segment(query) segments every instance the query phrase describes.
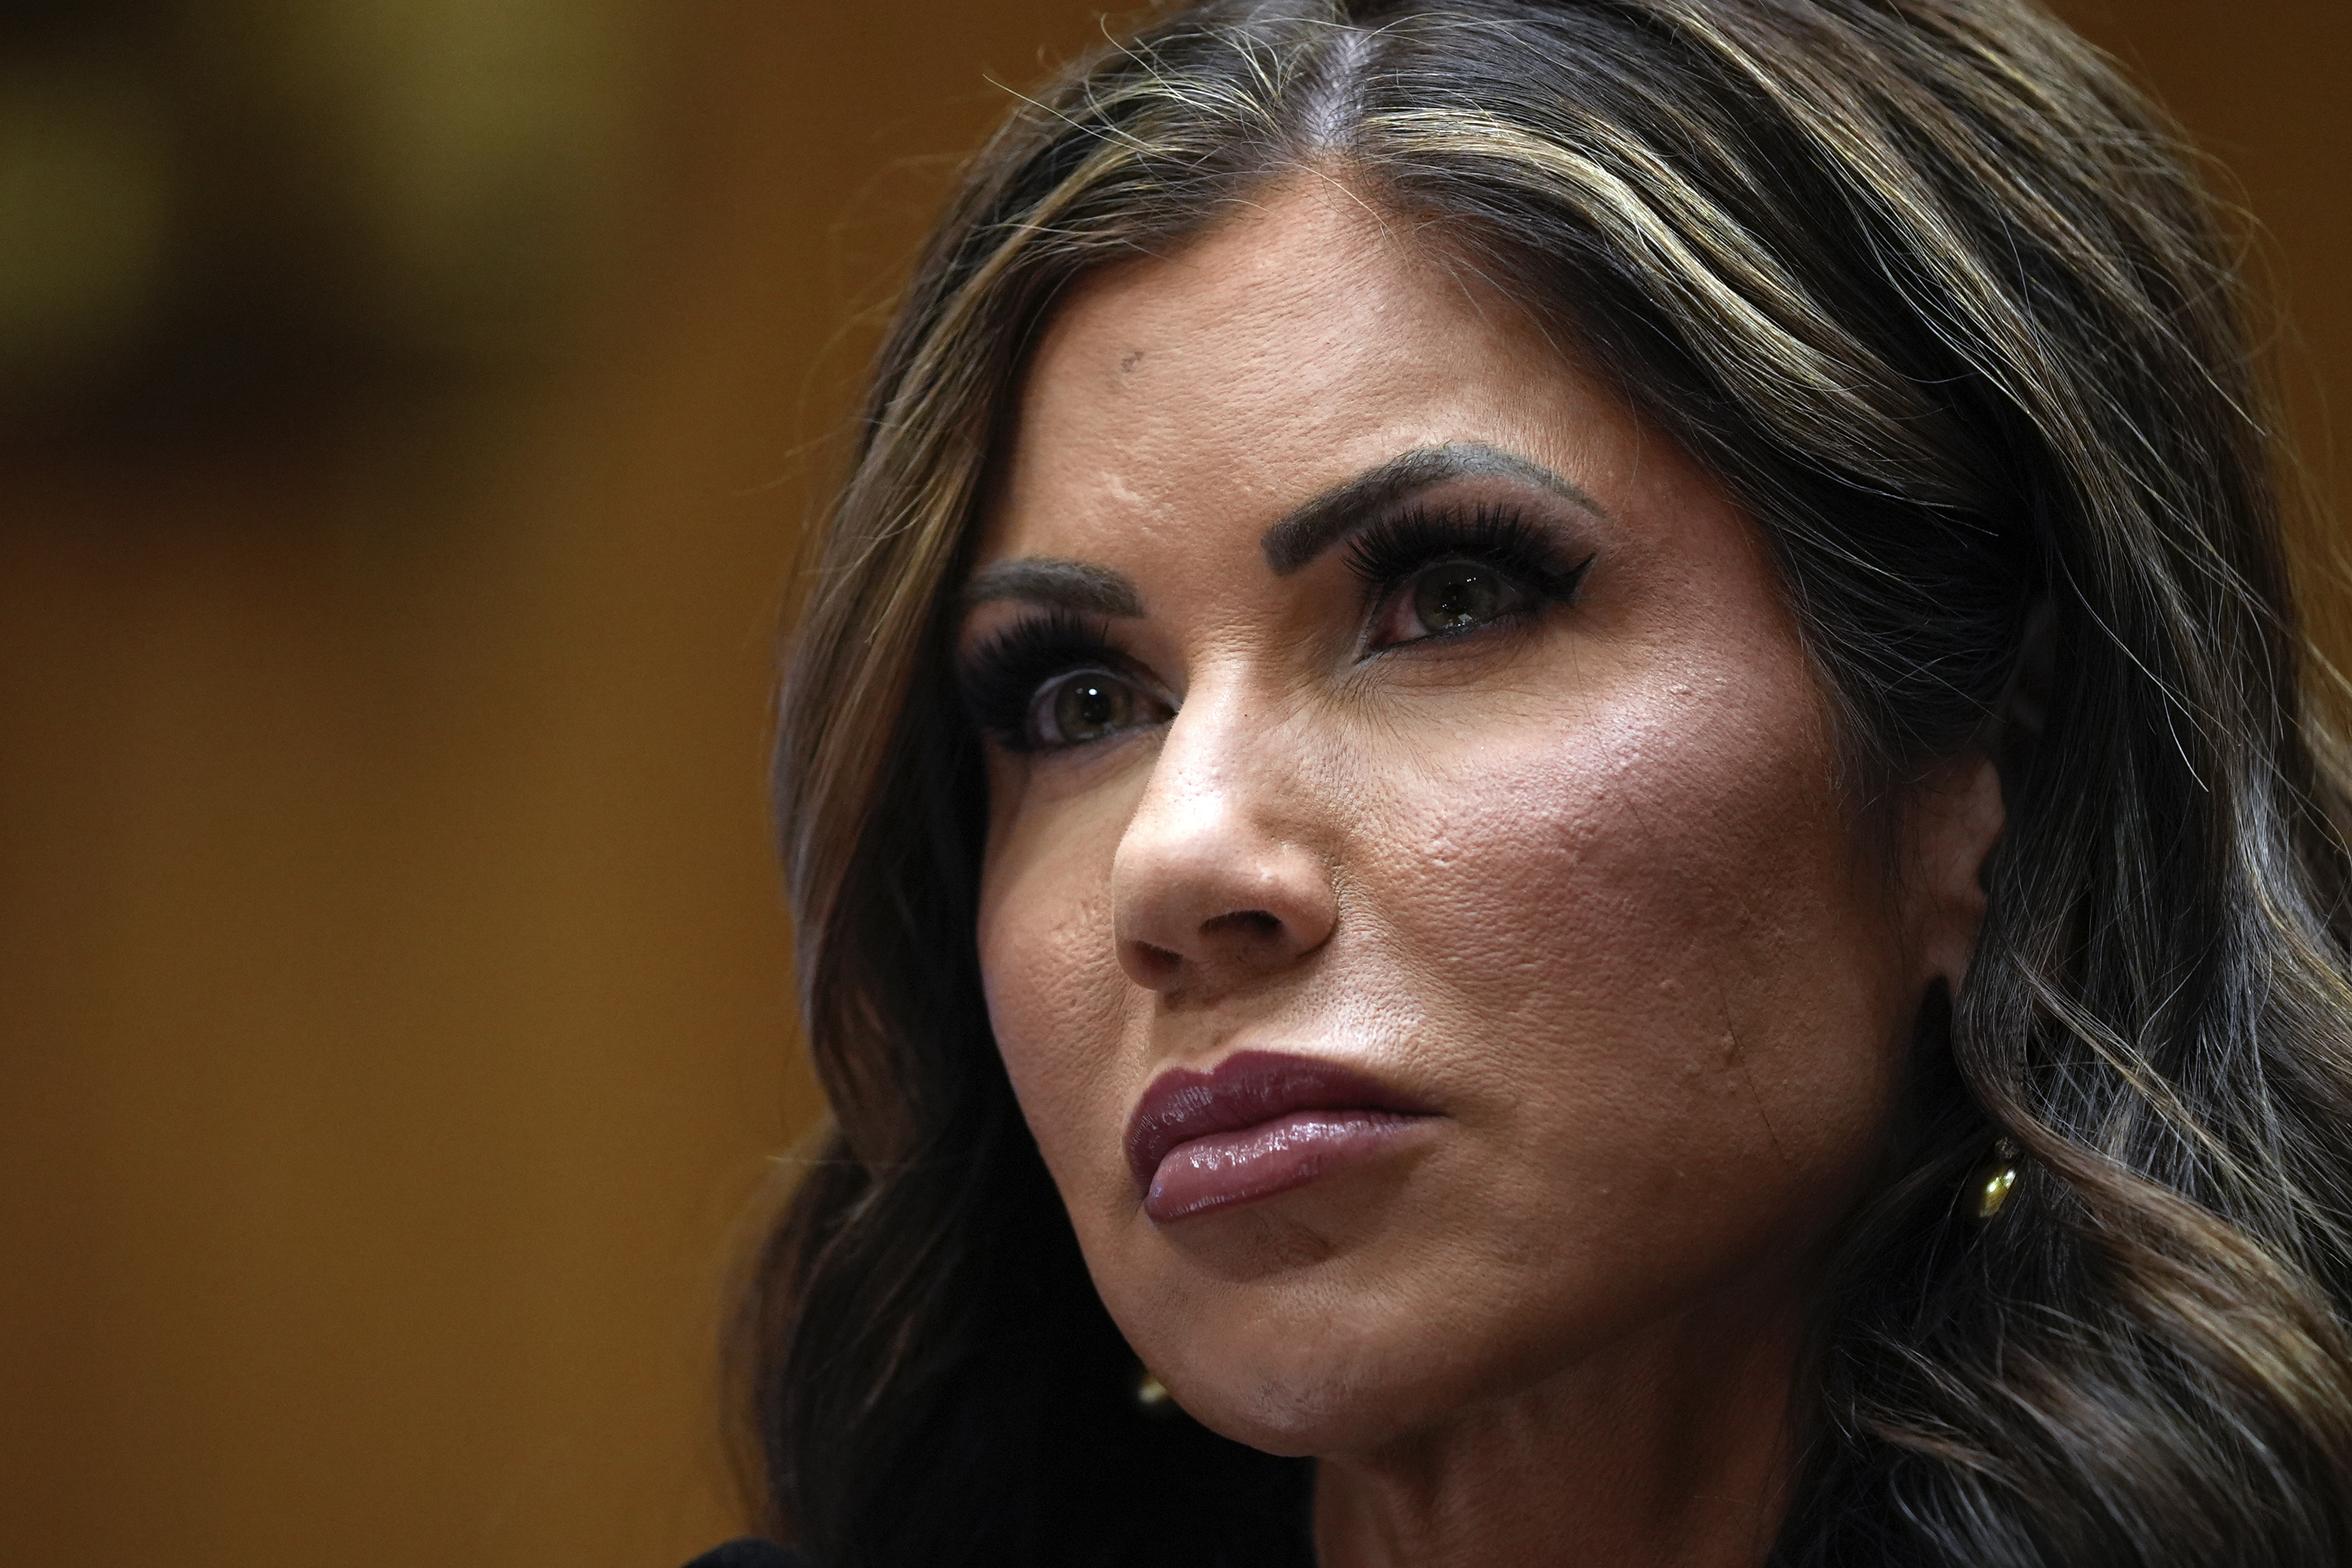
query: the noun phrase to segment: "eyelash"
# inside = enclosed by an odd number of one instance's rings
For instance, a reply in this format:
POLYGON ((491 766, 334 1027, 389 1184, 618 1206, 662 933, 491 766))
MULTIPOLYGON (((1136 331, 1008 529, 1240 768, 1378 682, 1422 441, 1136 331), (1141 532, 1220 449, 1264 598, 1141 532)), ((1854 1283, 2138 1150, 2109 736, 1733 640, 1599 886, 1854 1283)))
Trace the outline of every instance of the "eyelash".
POLYGON ((980 646, 960 662, 957 681, 968 716, 982 734, 1011 752, 1047 750, 1031 733, 1032 712, 1042 689, 1049 681, 1087 669, 1099 668, 1135 684, 1130 663, 1112 647, 1099 629, 1069 611, 1053 610, 1020 620, 980 646))
MULTIPOLYGON (((1481 507, 1465 513, 1411 511, 1387 518, 1359 532, 1347 549, 1346 564, 1365 587, 1368 620, 1374 620, 1420 572, 1446 560, 1469 560, 1490 567, 1527 594, 1529 603, 1516 614, 1572 599, 1592 557, 1566 565, 1550 534, 1511 507, 1481 507)), ((977 731, 1008 751, 1021 754, 1058 748, 1032 733, 1034 706, 1049 682, 1097 668, 1142 689, 1131 661, 1112 646, 1101 627, 1066 610, 1051 610, 1021 619, 958 661, 957 684, 966 713, 977 731)), ((1439 632, 1428 641, 1461 633, 1439 632)))
POLYGON ((1551 534, 1510 507, 1480 506, 1466 512, 1409 511, 1376 523, 1358 534, 1348 549, 1347 566, 1367 588, 1369 612, 1376 617, 1419 572, 1447 560, 1470 560, 1491 568, 1528 593, 1532 609, 1573 599, 1592 558, 1590 554, 1571 564, 1564 560, 1551 534))

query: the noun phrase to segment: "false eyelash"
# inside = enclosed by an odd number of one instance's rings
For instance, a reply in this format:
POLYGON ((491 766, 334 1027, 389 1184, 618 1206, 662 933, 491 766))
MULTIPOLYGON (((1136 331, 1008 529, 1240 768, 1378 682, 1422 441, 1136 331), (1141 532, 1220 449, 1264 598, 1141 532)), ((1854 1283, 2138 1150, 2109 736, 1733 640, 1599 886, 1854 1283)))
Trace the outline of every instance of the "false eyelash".
POLYGON ((1422 568, 1441 560, 1465 559, 1487 563, 1515 579, 1539 601, 1557 602, 1571 598, 1592 558, 1590 554, 1572 563, 1564 559, 1552 533, 1507 506, 1479 506, 1467 513, 1412 510, 1374 523, 1357 534, 1346 555, 1349 567, 1377 600, 1422 568))
POLYGON ((1024 752, 1038 748, 1030 733, 1030 714, 1039 688, 1055 676, 1090 667, 1122 673, 1129 664, 1093 625, 1069 611, 1053 610, 1039 615, 1026 616, 979 645, 958 663, 956 681, 967 716, 977 730, 1009 751, 1024 752))

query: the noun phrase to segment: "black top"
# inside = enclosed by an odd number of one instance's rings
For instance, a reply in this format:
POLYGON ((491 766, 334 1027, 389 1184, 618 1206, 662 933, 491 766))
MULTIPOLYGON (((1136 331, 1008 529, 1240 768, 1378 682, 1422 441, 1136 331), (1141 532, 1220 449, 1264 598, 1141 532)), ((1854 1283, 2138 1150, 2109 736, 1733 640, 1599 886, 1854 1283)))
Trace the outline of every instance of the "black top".
POLYGON ((765 1540, 744 1538, 719 1546, 694 1560, 685 1568, 808 1568, 806 1562, 798 1554, 765 1540))

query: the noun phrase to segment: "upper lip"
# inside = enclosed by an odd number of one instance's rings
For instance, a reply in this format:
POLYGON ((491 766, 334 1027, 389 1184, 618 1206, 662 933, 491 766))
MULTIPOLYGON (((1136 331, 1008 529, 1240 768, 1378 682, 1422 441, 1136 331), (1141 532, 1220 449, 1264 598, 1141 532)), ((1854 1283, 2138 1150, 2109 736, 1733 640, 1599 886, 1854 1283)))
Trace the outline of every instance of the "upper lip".
POLYGON ((1264 1051, 1237 1052, 1206 1071, 1177 1067, 1162 1071, 1145 1090, 1130 1116, 1125 1137, 1126 1155, 1139 1187, 1148 1187, 1162 1158, 1178 1145, 1206 1135, 1255 1125, 1292 1113, 1308 1110, 1373 1110, 1412 1114, 1428 1113, 1430 1107, 1355 1069, 1316 1058, 1264 1051))

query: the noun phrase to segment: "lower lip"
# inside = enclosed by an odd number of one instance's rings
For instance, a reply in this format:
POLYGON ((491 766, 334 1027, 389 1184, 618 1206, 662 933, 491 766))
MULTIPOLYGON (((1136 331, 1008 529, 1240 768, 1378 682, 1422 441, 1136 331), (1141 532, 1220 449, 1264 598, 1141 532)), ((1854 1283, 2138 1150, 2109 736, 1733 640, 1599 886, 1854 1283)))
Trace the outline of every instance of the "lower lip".
POLYGON ((1271 1197, 1303 1186, 1335 1168, 1354 1164, 1382 1152, 1423 1117, 1374 1110, 1318 1110, 1296 1112, 1254 1125, 1203 1136, 1175 1145, 1160 1160, 1143 1201, 1145 1213, 1160 1224, 1271 1197))

